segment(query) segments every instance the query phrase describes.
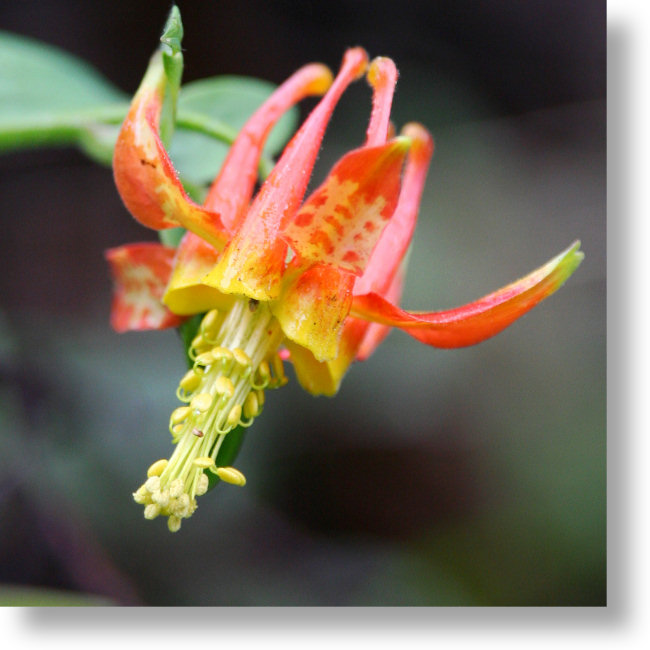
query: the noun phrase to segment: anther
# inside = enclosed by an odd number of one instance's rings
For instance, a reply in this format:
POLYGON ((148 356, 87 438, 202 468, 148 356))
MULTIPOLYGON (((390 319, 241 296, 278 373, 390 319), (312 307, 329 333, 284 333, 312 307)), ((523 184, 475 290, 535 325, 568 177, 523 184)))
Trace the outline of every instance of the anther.
POLYGON ((202 412, 207 411, 210 407, 212 403, 213 399, 211 395, 207 393, 200 393, 193 397, 190 403, 190 408, 195 411, 202 412))
POLYGON ((158 477, 161 475, 168 464, 168 459, 160 459, 152 464, 147 471, 147 477, 158 477))
POLYGON ((196 374, 193 370, 189 370, 184 376, 181 380, 179 384, 179 389, 177 392, 177 396, 182 399, 179 394, 181 391, 186 394, 193 392, 199 385, 201 380, 200 376, 196 374))
POLYGON ((177 425, 183 422, 191 412, 191 408, 187 406, 183 406, 175 409, 172 413, 170 417, 170 424, 173 426, 177 425))
POLYGON ((179 517, 187 517, 191 512, 191 503, 189 495, 187 493, 183 493, 181 496, 169 505, 169 510, 175 515, 179 517))
POLYGON ((161 508, 158 504, 153 503, 148 505, 144 507, 144 517, 150 520, 154 519, 160 514, 161 508))
POLYGON ((159 491, 153 494, 151 498, 153 502, 159 505, 161 509, 165 508, 169 505, 170 499, 170 493, 168 489, 164 489, 166 490, 159 491))
POLYGON ((214 346, 211 351, 212 356, 215 362, 227 362, 232 361, 233 357, 233 353, 229 349, 217 346, 214 346))
POLYGON ((214 465, 214 460, 208 456, 203 457, 198 457, 193 460, 193 464, 201 469, 205 469, 214 465))
POLYGON ((149 503, 151 498, 150 493, 146 489, 144 485, 135 492, 133 494, 134 501, 139 504, 142 505, 149 503))
POLYGON ((170 532, 176 532, 180 529, 182 521, 179 517, 172 515, 168 517, 167 525, 170 532))
POLYGON ((223 376, 219 376, 215 382, 215 388, 217 392, 222 395, 226 395, 230 399, 234 394, 234 386, 231 380, 227 377, 223 376))
POLYGON ((170 483, 169 490, 170 497, 174 498, 178 498, 184 491, 184 484, 183 479, 178 478, 170 483))
POLYGON ((271 375, 270 368, 268 362, 264 360, 260 364, 257 371, 257 375, 259 379, 260 383, 262 387, 266 387, 270 381, 271 375))
POLYGON ((195 363, 195 367, 198 366, 208 366, 214 362, 214 358, 211 351, 206 351, 196 356, 194 363, 195 363))
POLYGON ((203 473, 201 473, 197 480, 197 484, 195 492, 197 496, 201 496, 208 491, 209 483, 209 479, 207 475, 203 473))
POLYGON ((150 493, 156 492, 160 490, 160 476, 152 476, 147 479, 144 485, 145 489, 150 493))
POLYGON ((201 324, 201 331, 208 335, 208 338, 212 338, 209 336, 215 333, 214 330, 218 324, 219 316, 219 312, 216 308, 207 313, 203 320, 201 324))
POLYGON ((242 412, 242 408, 240 404, 236 404, 230 411, 228 416, 226 422, 228 426, 233 427, 237 426, 241 418, 242 412))
POLYGON ((277 387, 280 387, 286 384, 288 381, 284 373, 284 368, 283 363, 279 355, 275 354, 272 359, 273 367, 273 371, 275 376, 277 387))
POLYGON ((243 410, 244 417, 250 419, 256 417, 259 413, 259 404, 256 392, 252 390, 247 396, 244 403, 243 410))
POLYGON ((233 467, 218 467, 215 472, 219 478, 225 482, 235 485, 242 486, 246 485, 246 480, 243 474, 238 470, 233 467))
POLYGON ((236 363, 241 366, 246 367, 246 366, 250 367, 252 365, 252 361, 246 352, 240 348, 236 348, 232 351, 233 357, 236 363))

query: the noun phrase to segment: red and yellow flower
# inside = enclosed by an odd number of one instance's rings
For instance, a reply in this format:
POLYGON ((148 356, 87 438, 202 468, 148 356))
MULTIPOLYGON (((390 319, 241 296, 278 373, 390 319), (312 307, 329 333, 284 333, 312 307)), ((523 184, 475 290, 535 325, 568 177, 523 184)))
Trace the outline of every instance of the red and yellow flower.
POLYGON ((114 152, 114 179, 127 209, 144 225, 158 230, 182 226, 187 231, 177 249, 153 243, 127 245, 107 252, 116 284, 111 323, 118 331, 174 327, 195 314, 205 314, 189 351, 194 365, 181 380, 176 394, 183 404, 171 414, 170 429, 176 447, 171 459, 154 462, 134 498, 144 506, 147 519, 166 514, 171 531, 196 509, 195 497, 207 491, 210 474, 240 486, 246 481, 237 469, 217 466, 218 451, 236 426, 249 426, 262 409, 265 389, 286 383, 282 360, 290 359, 301 386, 313 394, 334 395, 352 361, 367 359, 392 326, 423 342, 436 347, 464 347, 493 336, 560 287, 582 260, 577 243, 523 279, 462 308, 426 313, 404 311, 398 307, 407 256, 434 143, 425 128, 412 122, 394 136, 389 115, 398 70, 390 59, 378 58, 369 63, 364 49, 348 49, 336 78, 321 64, 306 65, 279 86, 242 128, 202 206, 187 197, 160 138, 160 118, 169 84, 159 54, 153 58, 122 127, 114 152), (365 74, 373 90, 372 110, 364 144, 343 156, 320 185, 305 201, 304 196, 329 118, 347 85, 365 74), (296 133, 255 196, 257 170, 265 140, 277 120, 298 101, 311 94, 323 97, 296 133))

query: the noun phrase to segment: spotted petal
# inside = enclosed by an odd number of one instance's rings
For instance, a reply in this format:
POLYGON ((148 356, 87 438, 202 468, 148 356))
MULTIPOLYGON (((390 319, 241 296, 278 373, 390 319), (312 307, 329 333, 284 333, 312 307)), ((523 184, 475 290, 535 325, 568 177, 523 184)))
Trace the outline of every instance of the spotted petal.
POLYGON ((396 207, 400 189, 400 180, 402 165, 411 140, 401 137, 379 146, 362 148, 347 154, 336 164, 325 181, 309 198, 293 220, 285 228, 282 235, 304 263, 319 262, 330 264, 357 275, 361 275, 373 250, 396 207))
POLYGON ((580 242, 575 242, 566 250, 527 276, 499 290, 463 307, 430 313, 408 312, 393 305, 377 294, 371 293, 354 297, 351 312, 355 316, 401 329, 423 343, 437 347, 448 348, 468 346, 482 341, 498 333, 558 289, 578 267, 584 256, 579 250, 580 242))
POLYGON ((367 55, 360 47, 346 51, 340 71, 328 91, 297 132, 285 149, 280 159, 260 190, 239 229, 229 244, 215 269, 206 277, 205 282, 227 293, 239 293, 258 300, 272 300, 277 298, 281 289, 281 279, 288 247, 279 235, 283 224, 292 219, 302 201, 327 123, 341 95, 350 83, 363 73, 367 65, 367 55))
POLYGON ((114 294, 111 313, 111 323, 114 329, 119 332, 148 329, 163 329, 180 325, 184 319, 170 312, 162 303, 161 299, 170 276, 175 253, 175 249, 155 243, 136 243, 107 250, 105 255, 110 265, 114 281, 114 294))

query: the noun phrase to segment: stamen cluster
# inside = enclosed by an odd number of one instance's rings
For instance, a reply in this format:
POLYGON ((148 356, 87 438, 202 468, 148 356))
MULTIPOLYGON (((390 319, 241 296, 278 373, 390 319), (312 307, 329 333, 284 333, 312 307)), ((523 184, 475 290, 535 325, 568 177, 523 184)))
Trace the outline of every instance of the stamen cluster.
POLYGON ((246 481, 242 473, 231 466, 217 466, 217 455, 225 437, 238 426, 248 427, 261 412, 265 401, 264 390, 284 385, 287 381, 277 349, 283 337, 280 327, 266 305, 242 297, 234 299, 228 311, 211 310, 204 317, 189 350, 193 366, 180 381, 176 394, 183 405, 175 409, 170 416, 169 429, 176 448, 170 460, 162 459, 150 465, 145 483, 134 493, 134 500, 144 506, 144 515, 148 520, 163 515, 168 517, 168 527, 173 533, 179 529, 183 518, 191 517, 197 506, 195 497, 204 494, 209 488, 208 471, 227 483, 243 486, 246 481))

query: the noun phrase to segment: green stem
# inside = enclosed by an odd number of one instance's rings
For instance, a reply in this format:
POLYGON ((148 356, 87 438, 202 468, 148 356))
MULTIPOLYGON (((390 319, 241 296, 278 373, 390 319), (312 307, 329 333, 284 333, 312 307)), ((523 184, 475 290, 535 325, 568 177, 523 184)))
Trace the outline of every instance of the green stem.
MULTIPOLYGON (((128 109, 128 103, 121 103, 95 109, 50 115, 44 115, 40 118, 30 118, 28 122, 21 124, 20 120, 9 124, 4 124, 0 130, 0 151, 7 151, 29 147, 66 145, 81 143, 91 156, 101 162, 110 164, 110 157, 103 155, 94 155, 90 141, 93 126, 102 125, 119 125, 123 120, 128 109)), ((176 126, 199 133, 231 145, 236 137, 237 131, 222 121, 211 119, 199 113, 179 111, 176 126)), ((274 162, 269 156, 262 156, 259 167, 260 176, 265 179, 273 168, 274 162)))

